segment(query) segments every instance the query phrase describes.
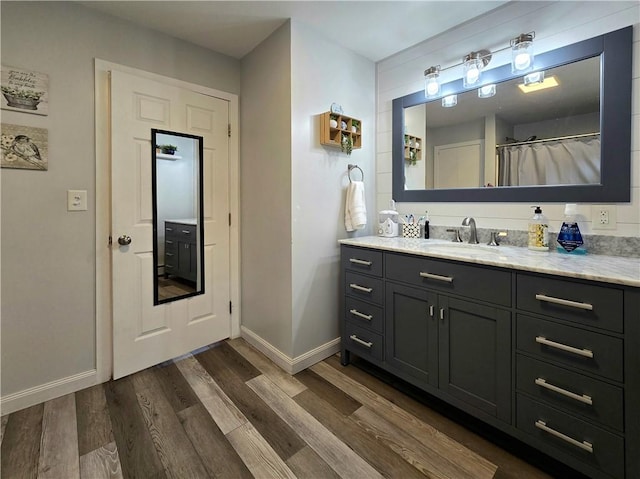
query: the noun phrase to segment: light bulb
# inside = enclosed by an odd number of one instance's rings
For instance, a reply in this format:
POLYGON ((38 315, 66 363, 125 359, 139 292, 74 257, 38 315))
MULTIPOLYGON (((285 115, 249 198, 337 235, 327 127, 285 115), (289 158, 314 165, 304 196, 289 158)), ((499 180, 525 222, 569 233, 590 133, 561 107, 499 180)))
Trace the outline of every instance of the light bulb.
POLYGON ((526 70, 531 64, 531 55, 527 52, 521 52, 516 55, 514 61, 514 67, 518 70, 526 70))
POLYGON ((480 72, 476 66, 472 66, 466 73, 466 80, 467 84, 473 84, 478 81, 480 74, 480 72))
POLYGON ((431 82, 427 82, 426 91, 428 96, 433 96, 437 95, 439 91, 439 87, 438 83, 434 81, 429 81, 431 82))

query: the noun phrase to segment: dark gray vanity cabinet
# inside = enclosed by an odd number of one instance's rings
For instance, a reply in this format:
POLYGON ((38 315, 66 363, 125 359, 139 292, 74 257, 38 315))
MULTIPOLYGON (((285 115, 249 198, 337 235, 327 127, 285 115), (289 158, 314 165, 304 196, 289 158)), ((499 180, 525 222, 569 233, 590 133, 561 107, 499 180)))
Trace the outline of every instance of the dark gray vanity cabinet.
POLYGON ((511 415, 511 311, 500 306, 511 304, 511 273, 429 258, 421 258, 393 253, 384 253, 386 287, 385 360, 391 369, 415 379, 414 384, 432 387, 459 406, 470 406, 474 410, 510 423, 511 415), (473 287, 474 282, 482 282, 483 286, 473 287), (484 292, 487 282, 492 282, 484 292))
POLYGON ((342 364, 348 364, 352 353, 374 364, 592 478, 640 478, 640 288, 492 266, 342 244, 342 364))
POLYGON ((197 281, 197 257, 196 234, 196 225, 181 222, 165 221, 165 276, 176 276, 191 281, 197 281))

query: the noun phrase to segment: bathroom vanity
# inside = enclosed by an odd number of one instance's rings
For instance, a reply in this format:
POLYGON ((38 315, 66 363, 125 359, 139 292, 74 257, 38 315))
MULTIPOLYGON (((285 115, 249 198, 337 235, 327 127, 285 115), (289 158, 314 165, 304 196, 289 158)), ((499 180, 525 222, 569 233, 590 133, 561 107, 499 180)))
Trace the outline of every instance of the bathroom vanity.
POLYGON ((352 353, 593 478, 640 478, 640 259, 590 255, 580 257, 530 251, 526 248, 461 244, 438 240, 370 237, 341 240, 341 292, 342 362, 348 365, 352 353))
POLYGON ((169 220, 164 222, 165 228, 165 258, 164 260, 165 276, 171 275, 195 282, 197 279, 197 250, 196 219, 182 219, 180 220, 169 220))

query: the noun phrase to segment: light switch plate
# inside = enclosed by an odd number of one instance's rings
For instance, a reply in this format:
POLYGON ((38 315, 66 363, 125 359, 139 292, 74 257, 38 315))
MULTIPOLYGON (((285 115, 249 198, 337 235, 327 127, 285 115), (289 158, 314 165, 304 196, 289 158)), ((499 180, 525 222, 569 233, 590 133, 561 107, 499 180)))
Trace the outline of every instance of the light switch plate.
POLYGON ((87 190, 67 190, 67 211, 87 211, 87 190))

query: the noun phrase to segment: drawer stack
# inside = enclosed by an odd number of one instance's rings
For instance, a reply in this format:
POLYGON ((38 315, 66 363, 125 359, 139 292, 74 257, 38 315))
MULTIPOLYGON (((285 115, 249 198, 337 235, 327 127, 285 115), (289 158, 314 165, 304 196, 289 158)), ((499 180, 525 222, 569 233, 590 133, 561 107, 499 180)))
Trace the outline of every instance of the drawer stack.
POLYGON ((165 256, 164 260, 165 268, 165 276, 171 275, 176 276, 192 281, 197 281, 197 234, 196 225, 169 221, 165 221, 165 256))
POLYGON ((519 273, 517 277, 516 307, 517 311, 516 355, 516 427, 534 438, 540 448, 551 454, 563 453, 604 473, 606 477, 624 478, 624 451, 623 326, 623 291, 615 287, 519 273))
POLYGON ((344 272, 344 326, 345 330, 342 336, 342 346, 343 354, 347 355, 349 351, 369 360, 382 361, 384 348, 383 340, 384 316, 383 301, 384 297, 383 268, 383 252, 358 248, 344 247, 342 257, 342 268, 344 272))

